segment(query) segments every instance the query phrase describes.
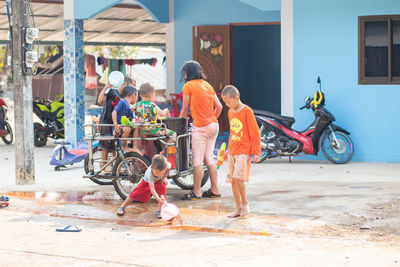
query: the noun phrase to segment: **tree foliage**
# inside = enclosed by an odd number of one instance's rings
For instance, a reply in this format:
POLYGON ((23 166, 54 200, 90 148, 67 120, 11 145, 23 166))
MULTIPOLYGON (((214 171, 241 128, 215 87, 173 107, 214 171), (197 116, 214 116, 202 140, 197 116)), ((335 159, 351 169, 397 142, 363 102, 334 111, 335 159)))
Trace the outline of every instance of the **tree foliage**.
POLYGON ((128 46, 85 46, 84 51, 87 55, 88 54, 110 58, 117 58, 115 59, 122 58, 129 58, 133 55, 132 54, 136 52, 136 47, 128 46))
POLYGON ((56 45, 52 45, 54 46, 46 46, 43 53, 40 54, 39 61, 40 63, 45 64, 50 57, 58 55, 60 53, 59 51, 59 47, 56 45))
POLYGON ((4 65, 6 62, 6 55, 7 57, 6 52, 7 50, 6 45, 1 45, 0 48, 0 70, 2 70, 4 65))

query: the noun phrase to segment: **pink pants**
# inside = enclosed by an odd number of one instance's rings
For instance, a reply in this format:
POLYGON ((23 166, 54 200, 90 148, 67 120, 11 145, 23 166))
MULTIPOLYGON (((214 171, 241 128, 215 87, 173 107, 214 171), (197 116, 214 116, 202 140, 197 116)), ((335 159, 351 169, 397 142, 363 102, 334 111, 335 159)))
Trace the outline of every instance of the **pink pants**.
POLYGON ((193 165, 194 167, 199 166, 203 164, 203 162, 208 166, 214 164, 214 157, 213 153, 216 140, 219 130, 219 126, 217 122, 213 122, 208 125, 203 127, 199 127, 193 126, 192 133, 192 142, 191 140, 192 147, 193 165))

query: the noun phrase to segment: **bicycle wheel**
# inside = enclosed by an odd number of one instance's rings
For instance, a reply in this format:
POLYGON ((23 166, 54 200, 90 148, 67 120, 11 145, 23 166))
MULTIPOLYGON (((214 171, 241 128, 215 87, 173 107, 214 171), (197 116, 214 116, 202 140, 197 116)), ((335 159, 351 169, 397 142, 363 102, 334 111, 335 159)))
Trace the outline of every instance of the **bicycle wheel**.
POLYGON ((333 131, 335 132, 325 131, 320 139, 320 146, 323 153, 327 159, 333 163, 338 164, 342 164, 346 163, 351 160, 354 154, 354 146, 352 141, 350 137, 345 133, 341 131, 335 130, 333 131), (334 139, 333 132, 335 135, 337 140, 337 144, 334 139))
POLYGON ((120 158, 117 159, 114 165, 113 171, 113 175, 115 178, 112 183, 116 191, 121 198, 125 200, 136 186, 138 185, 145 173, 147 169, 151 164, 151 161, 146 157, 140 155, 136 153, 125 153, 125 159, 128 165, 126 167, 124 161, 120 158), (129 168, 132 174, 130 176, 127 168, 129 168))
MULTIPOLYGON (((191 175, 183 176, 176 176, 172 179, 175 183, 177 185, 181 188, 185 190, 192 190, 193 188, 194 181, 193 178, 193 174, 189 174, 191 175)), ((201 184, 201 187, 203 187, 207 182, 209 178, 209 175, 207 169, 204 173, 201 184)))
MULTIPOLYGON (((101 169, 102 158, 101 151, 98 147, 94 147, 96 148, 93 148, 93 167, 94 171, 92 172, 89 171, 89 155, 86 156, 84 162, 84 169, 86 174, 93 174, 97 172, 101 169)), ((89 179, 97 184, 102 185, 113 185, 112 180, 108 178, 103 178, 93 177, 89 179)), ((111 158, 111 153, 109 153, 108 158, 109 161, 111 158)))
POLYGON ((9 121, 5 121, 5 125, 6 133, 2 138, 2 140, 3 140, 5 144, 11 144, 13 140, 13 132, 11 126, 8 122, 9 121))

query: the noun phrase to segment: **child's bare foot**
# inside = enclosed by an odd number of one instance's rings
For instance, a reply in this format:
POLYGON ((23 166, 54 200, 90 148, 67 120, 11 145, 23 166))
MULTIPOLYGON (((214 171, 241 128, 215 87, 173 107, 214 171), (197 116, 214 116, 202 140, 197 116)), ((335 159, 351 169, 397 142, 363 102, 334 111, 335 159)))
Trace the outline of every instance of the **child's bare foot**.
POLYGON ((132 150, 133 152, 137 153, 142 156, 144 155, 145 151, 142 149, 136 148, 138 147, 133 147, 132 150))
POLYGON ((234 212, 233 212, 226 217, 232 218, 235 218, 241 216, 241 209, 235 209, 234 212))
POLYGON ((144 155, 144 150, 141 150, 135 147, 131 148, 133 149, 127 148, 127 150, 124 149, 125 152, 128 153, 133 152, 138 154, 142 156, 144 155))
POLYGON ((247 205, 242 206, 240 214, 240 217, 245 217, 250 213, 249 204, 245 204, 247 205))

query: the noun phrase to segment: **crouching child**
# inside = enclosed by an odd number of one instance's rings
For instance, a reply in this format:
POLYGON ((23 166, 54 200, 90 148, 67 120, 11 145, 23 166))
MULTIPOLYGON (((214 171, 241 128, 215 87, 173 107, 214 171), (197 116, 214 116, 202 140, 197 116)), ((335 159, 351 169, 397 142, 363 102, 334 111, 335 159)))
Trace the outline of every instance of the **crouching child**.
POLYGON ((130 202, 136 201, 145 203, 149 201, 152 195, 158 203, 156 214, 159 219, 160 217, 160 212, 163 202, 162 196, 166 197, 166 193, 168 181, 167 180, 168 174, 171 167, 167 160, 165 156, 157 154, 152 158, 152 162, 146 171, 143 178, 136 188, 131 192, 129 196, 117 210, 117 215, 121 216, 125 214, 125 209, 130 202))

